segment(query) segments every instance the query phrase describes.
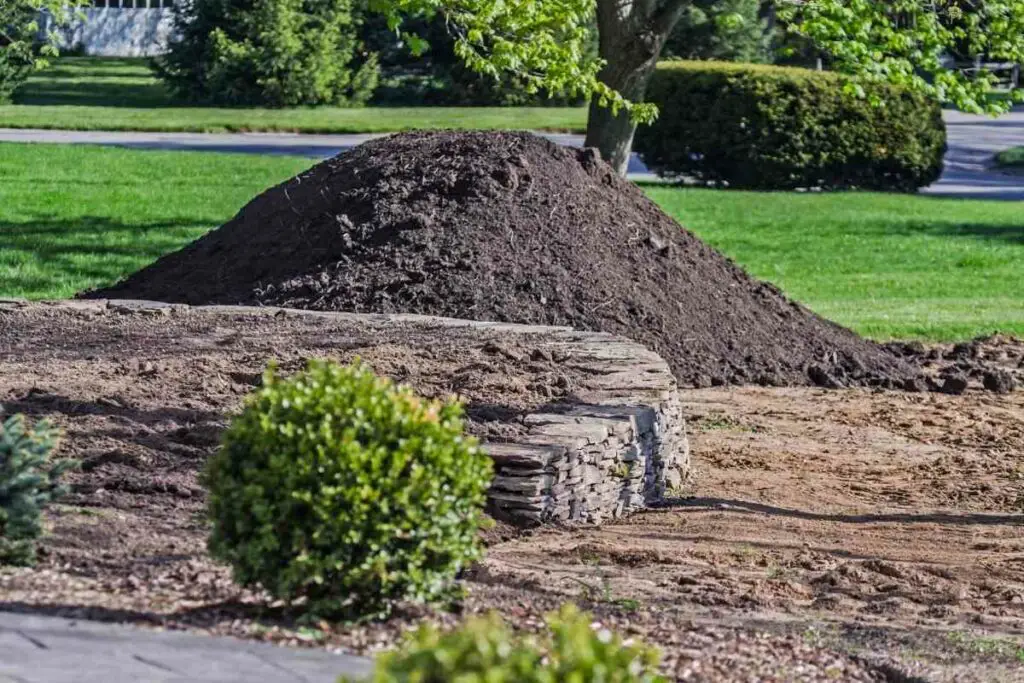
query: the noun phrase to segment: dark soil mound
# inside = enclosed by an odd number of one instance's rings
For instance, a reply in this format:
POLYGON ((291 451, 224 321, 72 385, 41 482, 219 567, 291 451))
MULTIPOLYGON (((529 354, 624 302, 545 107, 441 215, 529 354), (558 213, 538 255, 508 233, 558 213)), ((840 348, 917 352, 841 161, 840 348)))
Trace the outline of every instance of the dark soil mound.
POLYGON ((662 354, 683 384, 739 383, 900 386, 917 372, 894 355, 786 299, 775 287, 755 280, 685 230, 630 183, 619 178, 590 151, 571 151, 529 134, 459 133, 401 134, 372 142, 325 162, 256 198, 227 224, 112 287, 84 295, 93 298, 135 298, 194 304, 239 303, 360 312, 406 312, 473 319, 561 325, 611 332, 636 339, 662 354))

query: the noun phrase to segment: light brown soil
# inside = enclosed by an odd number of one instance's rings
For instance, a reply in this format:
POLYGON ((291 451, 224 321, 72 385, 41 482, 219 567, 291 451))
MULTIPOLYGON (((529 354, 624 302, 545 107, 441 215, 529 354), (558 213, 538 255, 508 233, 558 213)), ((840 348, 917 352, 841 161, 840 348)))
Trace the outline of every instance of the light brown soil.
POLYGON ((692 496, 599 529, 547 532, 492 548, 486 565, 506 582, 536 579, 551 593, 592 597, 717 623, 757 624, 774 631, 802 633, 809 640, 898 662, 903 670, 930 680, 1024 681, 1024 393, 998 397, 978 392, 959 397, 888 392, 745 388, 688 392, 687 404, 697 471, 692 496))
MULTIPOLYGON (((665 649, 667 668, 681 680, 901 680, 899 671, 931 680, 1024 681, 1024 392, 999 395, 972 389, 962 396, 879 391, 745 388, 685 392, 697 470, 693 489, 666 506, 598 529, 547 529, 527 534, 501 526, 487 533, 489 557, 463 579, 468 592, 461 613, 497 609, 524 628, 536 627, 544 613, 571 598, 626 633, 641 635, 665 649), (876 666, 886 662, 897 668, 887 679, 876 666)), ((83 459, 70 499, 48 511, 49 536, 39 568, 0 572, 0 609, 32 611, 234 634, 294 644, 322 645, 368 652, 394 644, 396 636, 425 617, 453 624, 460 615, 409 611, 384 624, 299 626, 295 614, 231 583, 229 572, 205 555, 204 493, 195 480, 227 417, 255 382, 266 358, 276 355, 289 369, 309 355, 363 356, 376 367, 430 393, 448 393, 465 370, 463 390, 475 407, 474 431, 510 423, 515 412, 552 399, 536 387, 573 384, 556 365, 530 361, 527 347, 503 355, 453 336, 445 348, 416 342, 415 331, 389 338, 358 330, 333 330, 351 339, 341 350, 325 351, 323 330, 297 321, 256 322, 242 319, 218 327, 195 319, 175 328, 161 315, 145 319, 54 314, 0 328, 0 402, 6 411, 53 418, 68 431, 61 453, 83 459)))

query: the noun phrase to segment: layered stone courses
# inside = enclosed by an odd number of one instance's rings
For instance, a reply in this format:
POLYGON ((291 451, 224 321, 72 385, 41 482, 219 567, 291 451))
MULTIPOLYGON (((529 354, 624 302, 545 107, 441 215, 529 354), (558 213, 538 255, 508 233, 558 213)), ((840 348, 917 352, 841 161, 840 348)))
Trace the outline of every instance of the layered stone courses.
POLYGON ((406 314, 380 315, 237 306, 198 306, 139 301, 72 301, 35 304, 14 300, 0 300, 0 309, 37 305, 50 307, 101 308, 126 312, 156 313, 187 309, 204 315, 303 316, 380 327, 411 325, 436 330, 439 335, 452 328, 480 330, 482 338, 528 335, 530 344, 563 365, 582 372, 586 379, 573 391, 571 400, 545 406, 545 410, 522 417, 523 430, 513 441, 483 443, 484 450, 495 460, 495 475, 488 497, 489 512, 514 523, 576 522, 597 523, 630 513, 657 501, 682 484, 689 472, 689 451, 676 381, 664 360, 636 342, 609 334, 552 327, 461 320, 406 314))

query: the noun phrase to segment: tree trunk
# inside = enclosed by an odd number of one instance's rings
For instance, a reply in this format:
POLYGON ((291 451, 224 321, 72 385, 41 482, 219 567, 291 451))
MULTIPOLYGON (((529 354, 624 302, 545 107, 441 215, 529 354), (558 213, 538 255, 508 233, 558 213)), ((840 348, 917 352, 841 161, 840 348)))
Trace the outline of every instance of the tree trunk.
MULTIPOLYGON (((638 102, 643 100, 647 85, 667 37, 687 4, 686 0, 670 0, 662 6, 648 0, 635 0, 625 3, 620 0, 598 0, 597 16, 599 39, 599 54, 606 64, 598 76, 601 81, 631 101, 638 102)), ((621 175, 625 175, 628 167, 636 125, 624 110, 613 116, 611 110, 592 102, 589 109, 585 146, 597 148, 602 158, 621 175)))
MULTIPOLYGON (((592 102, 589 107, 585 146, 597 148, 600 152, 602 158, 620 175, 625 176, 627 171, 632 149, 632 145, 637 125, 624 110, 613 116, 611 108, 599 106, 596 102, 592 102)), ((602 81, 623 94, 628 100, 637 101, 638 97, 635 90, 631 93, 613 81, 602 77, 602 81)), ((648 69, 645 73, 637 73, 637 79, 645 89, 650 73, 648 69)), ((639 92, 639 98, 643 96, 642 88, 639 92)))

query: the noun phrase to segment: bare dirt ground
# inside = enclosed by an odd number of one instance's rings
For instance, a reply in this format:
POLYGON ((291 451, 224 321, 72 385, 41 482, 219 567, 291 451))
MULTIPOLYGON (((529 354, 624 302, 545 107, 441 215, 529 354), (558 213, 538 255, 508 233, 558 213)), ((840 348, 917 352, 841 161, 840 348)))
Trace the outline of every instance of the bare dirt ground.
POLYGON ((205 552, 204 492, 195 478, 228 418, 255 383, 268 356, 292 370, 308 355, 362 356, 376 368, 432 394, 463 390, 471 401, 471 429, 487 435, 514 424, 516 410, 557 398, 539 392, 538 386, 572 386, 574 380, 549 360, 531 361, 528 347, 508 357, 475 340, 417 341, 415 331, 389 338, 372 331, 334 329, 329 333, 296 321, 211 323, 198 318, 172 324, 166 319, 42 315, 0 328, 0 403, 5 411, 53 419, 67 431, 61 454, 79 457, 84 467, 72 476, 73 495, 47 513, 49 532, 38 568, 0 571, 0 609, 130 622, 365 652, 393 645, 398 635, 426 618, 452 624, 467 613, 496 609, 523 628, 536 628, 543 614, 569 599, 580 603, 603 622, 663 647, 667 671, 680 680, 733 681, 923 680, 1024 681, 1024 391, 1001 395, 972 388, 962 395, 802 388, 735 388, 684 391, 696 467, 693 485, 663 507, 601 528, 564 528, 525 532, 500 526, 486 533, 489 557, 463 578, 467 596, 451 614, 409 608, 384 624, 301 624, 293 611, 231 583, 229 570, 212 562, 205 552))
POLYGON ((805 640, 895 663, 902 671, 929 680, 1024 681, 1024 393, 996 396, 979 392, 958 396, 888 392, 745 388, 686 392, 697 471, 692 496, 600 529, 544 532, 492 548, 485 567, 505 582, 533 580, 546 591, 601 600, 627 609, 689 615, 698 622, 755 624, 770 631, 802 634, 805 640))

